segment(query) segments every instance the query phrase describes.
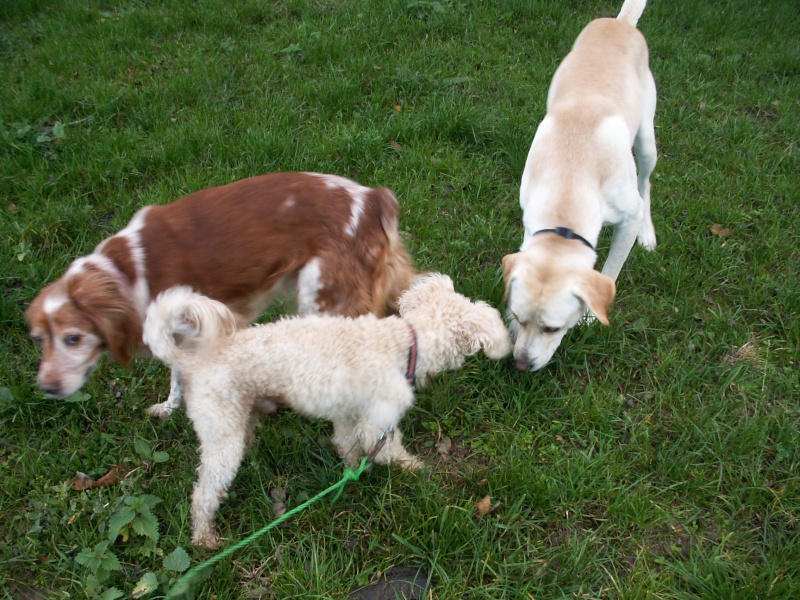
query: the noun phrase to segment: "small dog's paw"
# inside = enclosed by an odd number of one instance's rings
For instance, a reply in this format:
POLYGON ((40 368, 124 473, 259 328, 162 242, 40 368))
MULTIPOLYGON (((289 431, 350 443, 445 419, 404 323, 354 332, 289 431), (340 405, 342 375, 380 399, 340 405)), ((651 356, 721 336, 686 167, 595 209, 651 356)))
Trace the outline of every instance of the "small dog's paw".
POLYGON ((193 544, 205 547, 212 550, 219 548, 223 542, 213 531, 201 534, 194 534, 192 538, 193 544))
POLYGON ((155 404, 146 409, 146 412, 151 416, 159 418, 163 420, 169 417, 174 409, 174 408, 169 401, 161 403, 155 404))
POLYGON ((398 460, 397 462, 403 469, 411 471, 419 471, 425 466, 424 462, 414 455, 408 454, 407 457, 398 460))

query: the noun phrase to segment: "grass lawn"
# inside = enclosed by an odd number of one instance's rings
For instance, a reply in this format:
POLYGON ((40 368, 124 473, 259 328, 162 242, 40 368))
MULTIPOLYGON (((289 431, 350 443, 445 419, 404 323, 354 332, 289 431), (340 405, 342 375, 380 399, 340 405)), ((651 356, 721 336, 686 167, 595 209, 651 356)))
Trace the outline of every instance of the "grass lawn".
MULTIPOLYGON (((418 267, 448 273, 459 291, 502 307, 501 258, 522 243, 519 180, 535 128, 543 116, 549 79, 581 28, 594 17, 617 15, 622 0, 460 0, 178 1, 17 0, 0 2, 0 470, 0 598, 106 598, 163 596, 181 572, 214 554, 191 546, 188 509, 198 456, 195 436, 183 410, 164 422, 153 422, 143 410, 168 394, 168 370, 143 357, 128 372, 107 358, 81 391, 65 401, 42 397, 34 388, 38 351, 28 337, 22 313, 37 292, 129 219, 142 205, 168 202, 197 189, 282 169, 327 172, 394 189, 401 203, 401 226, 418 267), (76 472, 97 479, 119 464, 130 473, 121 483, 83 491, 72 489, 76 472)), ((800 7, 795 0, 653 1, 638 24, 649 42, 659 98, 656 120, 659 161, 652 180, 653 216, 660 244, 654 254, 635 247, 620 276, 609 328, 596 324, 571 330, 548 368, 520 374, 511 362, 471 358, 462 370, 436 378, 403 421, 406 445, 430 465, 421 475, 374 467, 334 503, 328 498, 221 563, 194 589, 197 598, 339 598, 394 566, 421 567, 430 577, 429 599, 677 598, 800 598, 800 235, 800 7), (488 495, 494 510, 481 517, 475 504, 488 495)), ((327 442, 331 426, 286 413, 264 425, 218 516, 219 531, 232 544, 273 520, 276 495, 291 509, 340 479, 343 466, 327 442)), ((600 239, 601 259, 610 236, 600 239)))

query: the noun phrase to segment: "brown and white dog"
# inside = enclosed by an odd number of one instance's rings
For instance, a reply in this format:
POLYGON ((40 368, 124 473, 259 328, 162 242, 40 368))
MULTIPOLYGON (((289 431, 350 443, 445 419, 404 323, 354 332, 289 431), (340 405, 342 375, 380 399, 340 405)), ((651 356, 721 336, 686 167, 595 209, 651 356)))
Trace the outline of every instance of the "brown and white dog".
MULTIPOLYGON (((297 313, 355 316, 371 313, 380 316, 395 310, 398 297, 410 284, 414 272, 398 231, 398 203, 390 189, 366 187, 343 177, 312 173, 279 173, 249 178, 219 187, 202 190, 165 205, 147 206, 138 211, 124 229, 99 244, 92 254, 75 260, 63 276, 43 289, 25 312, 33 338, 43 351, 36 384, 43 393, 62 398, 77 391, 94 368, 106 347, 118 362, 127 366, 133 353, 142 346, 142 326, 149 304, 161 291, 182 284, 227 305, 241 327, 259 317, 275 294, 286 288, 296 290, 297 313)), ((166 416, 181 403, 180 374, 173 372, 169 399, 148 409, 153 415, 166 416)))
POLYGON ((644 37, 635 27, 647 0, 626 0, 617 18, 596 19, 586 26, 554 75, 547 97, 547 112, 534 137, 521 182, 520 201, 523 212, 524 238, 520 252, 502 258, 509 316, 516 337, 514 355, 518 369, 536 371, 548 363, 567 331, 580 320, 587 309, 603 324, 608 325, 607 310, 615 295, 615 281, 636 239, 650 251, 656 247, 656 236, 650 214, 650 176, 657 158, 654 129, 656 87, 648 65, 648 49, 644 37), (615 225, 614 233, 602 273, 593 270, 597 257, 595 249, 602 226, 608 224, 615 225))

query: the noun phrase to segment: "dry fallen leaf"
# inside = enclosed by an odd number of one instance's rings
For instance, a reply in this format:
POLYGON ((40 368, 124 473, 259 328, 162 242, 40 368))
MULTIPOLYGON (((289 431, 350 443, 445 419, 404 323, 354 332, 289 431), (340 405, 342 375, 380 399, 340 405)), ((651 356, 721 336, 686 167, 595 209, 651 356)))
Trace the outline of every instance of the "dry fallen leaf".
POLYGON ((78 491, 81 491, 93 487, 94 483, 91 477, 81 472, 77 472, 75 477, 73 481, 73 488, 78 491))
POLYGON ((286 513, 286 505, 282 502, 276 502, 271 505, 276 518, 280 517, 286 513))
POLYGON ((120 464, 118 464, 107 473, 95 482, 95 487, 104 487, 113 485, 124 479, 129 475, 131 471, 127 470, 120 464))
POLYGON ((436 444, 436 449, 439 454, 443 456, 449 455, 453 445, 451 438, 445 436, 440 442, 436 444))
POLYGON ((479 516, 484 516, 488 514, 492 509, 490 496, 486 495, 483 499, 476 503, 476 509, 479 516))
POLYGON ((94 480, 83 472, 77 472, 76 476, 73 480, 73 489, 80 491, 93 488, 106 487, 113 485, 124 479, 129 475, 131 471, 126 469, 123 465, 118 464, 97 480, 94 480))
POLYGON ((393 148, 399 152, 402 151, 402 145, 394 140, 390 140, 390 144, 393 148))
POLYGON ((733 350, 725 357, 725 361, 729 364, 748 363, 757 364, 761 362, 758 355, 757 339, 755 337, 738 348, 733 350))
POLYGON ((287 510, 285 503, 287 496, 286 489, 283 487, 275 487, 270 490, 269 494, 275 502, 271 506, 276 517, 282 516, 287 510))
POLYGON ((733 234, 735 232, 731 229, 718 224, 713 224, 710 228, 711 232, 716 235, 720 237, 727 237, 733 234))

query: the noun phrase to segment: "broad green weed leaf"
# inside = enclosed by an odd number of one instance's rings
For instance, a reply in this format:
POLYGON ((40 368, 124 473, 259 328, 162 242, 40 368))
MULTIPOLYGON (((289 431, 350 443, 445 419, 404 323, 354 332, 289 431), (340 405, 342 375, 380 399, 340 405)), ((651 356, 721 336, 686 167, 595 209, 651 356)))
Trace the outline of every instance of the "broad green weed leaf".
POLYGON ((157 589, 159 584, 156 576, 153 572, 148 572, 142 577, 136 585, 132 593, 132 598, 140 598, 150 594, 157 589))
POLYGON ((157 540, 159 536, 158 529, 158 520, 149 511, 139 514, 132 522, 131 524, 135 532, 146 537, 157 540))
POLYGON ((104 593, 99 596, 99 600, 116 600, 125 596, 123 592, 116 588, 112 587, 113 588, 106 589, 104 593))
POLYGON ((181 547, 177 547, 172 553, 165 557, 163 563, 166 570, 180 573, 186 571, 190 565, 190 558, 186 551, 181 547))
POLYGON ((133 507, 138 510, 140 508, 144 511, 149 511, 162 501, 161 499, 153 495, 146 495, 142 496, 136 497, 136 502, 129 504, 133 507))
POLYGON ((452 86, 471 82, 472 78, 468 76, 461 76, 455 77, 445 78, 440 81, 441 85, 446 86, 452 86))
POLYGON ((32 129, 32 126, 28 124, 16 122, 11 124, 12 126, 16 128, 16 133, 17 137, 23 137, 29 133, 32 129))
POLYGON ((301 52, 302 48, 299 44, 293 43, 279 51, 282 54, 292 54, 296 53, 301 52))
POLYGON ((96 577, 98 581, 102 582, 106 580, 112 571, 120 571, 122 567, 116 555, 108 549, 109 541, 104 541, 95 545, 93 549, 85 548, 75 557, 75 561, 82 565, 87 567, 96 577))
POLYGON ((137 438, 134 443, 134 448, 137 453, 143 458, 150 461, 153 457, 152 451, 150 445, 144 440, 140 438, 137 438))
POLYGON ((70 396, 64 399, 65 402, 72 403, 78 403, 87 401, 91 398, 90 394, 83 392, 78 391, 74 393, 70 396))
MULTIPOLYGON (((109 520, 109 540, 112 541, 116 540, 123 528, 133 521, 136 516, 136 511, 127 506, 122 508, 111 516, 109 520)), ((127 538, 127 534, 123 537, 127 538)))

